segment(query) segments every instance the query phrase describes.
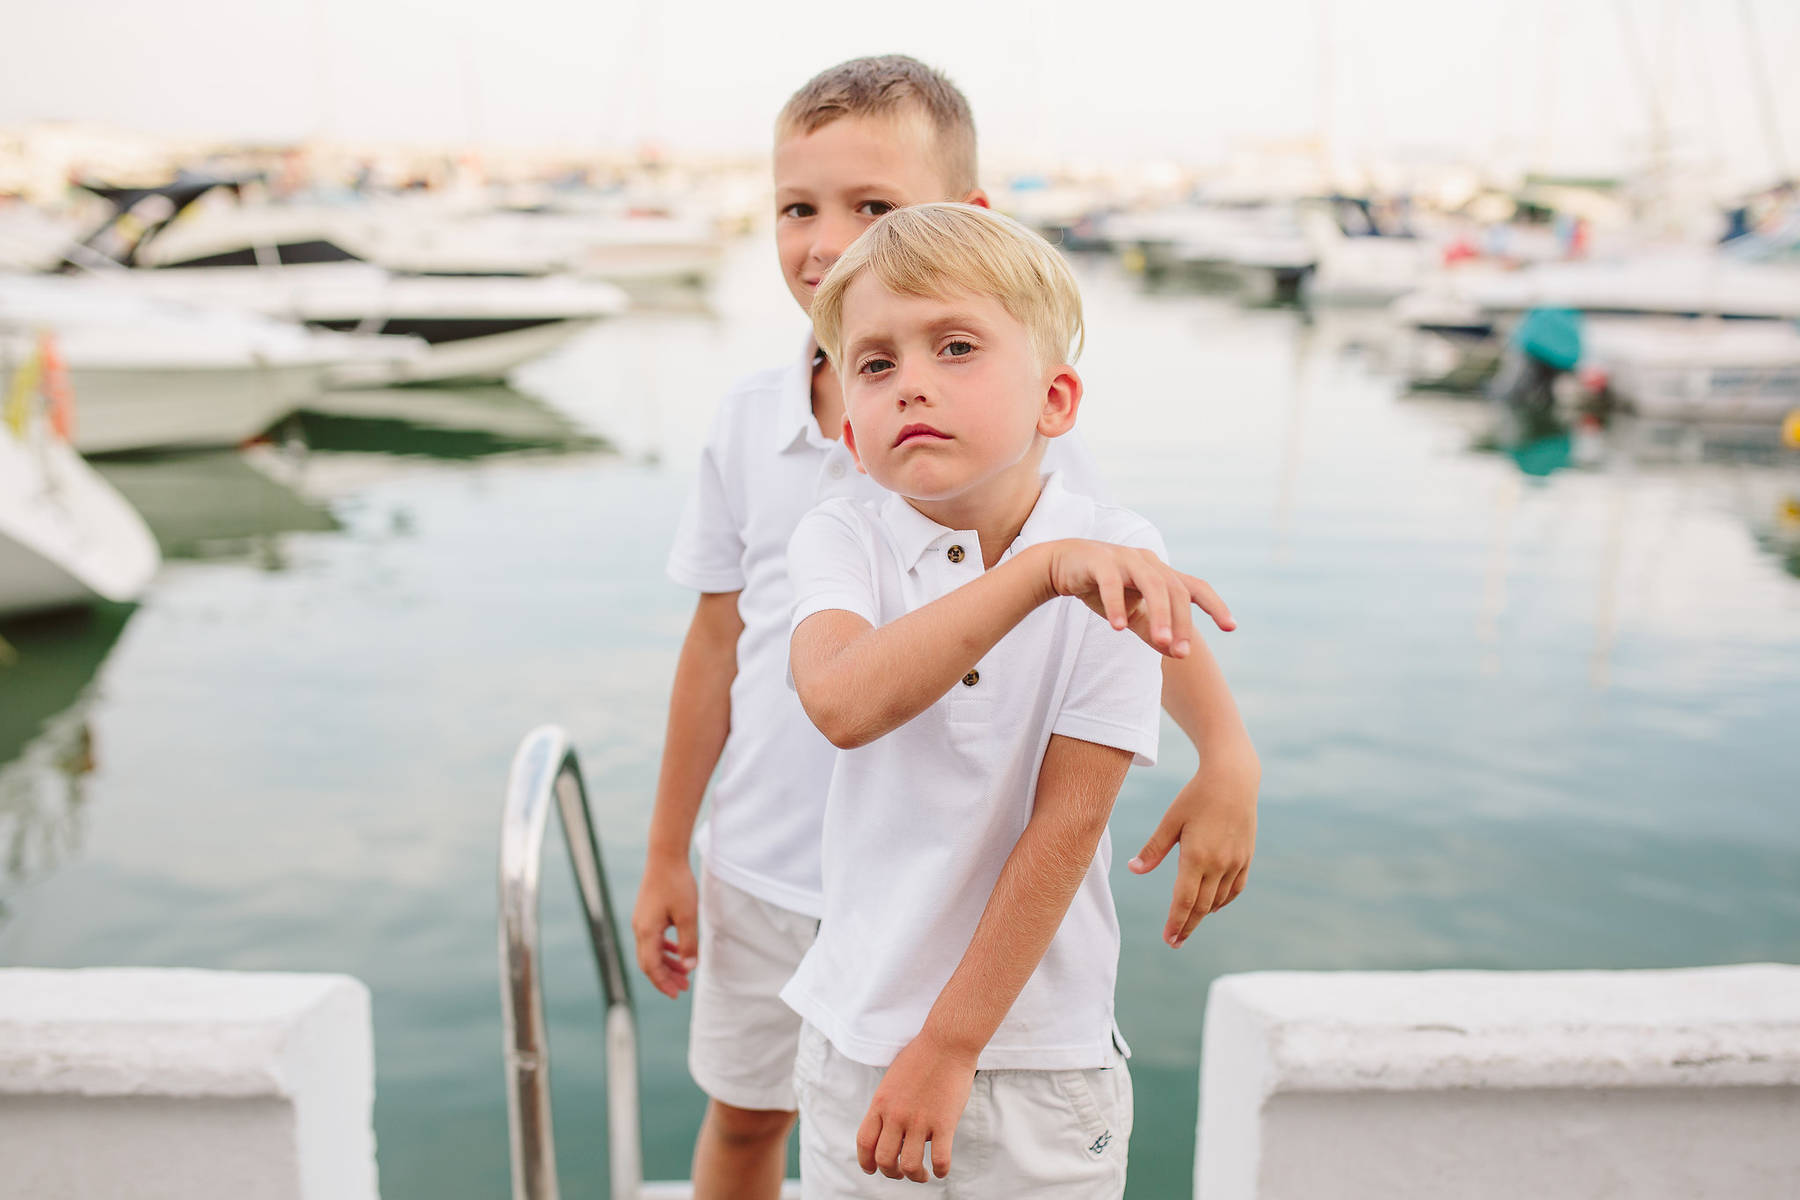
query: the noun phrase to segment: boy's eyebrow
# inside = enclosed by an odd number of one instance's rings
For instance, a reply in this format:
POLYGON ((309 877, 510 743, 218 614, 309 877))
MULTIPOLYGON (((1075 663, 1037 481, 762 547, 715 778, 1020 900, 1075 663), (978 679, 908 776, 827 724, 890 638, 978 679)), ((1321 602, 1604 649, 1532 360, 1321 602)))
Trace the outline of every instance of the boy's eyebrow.
MULTIPOLYGON (((931 319, 924 327, 933 337, 952 329, 965 329, 979 333, 985 333, 988 327, 986 322, 973 314, 953 312, 931 319)), ((847 343, 843 352, 846 359, 852 359, 866 349, 887 344, 894 339, 888 331, 877 331, 862 335, 847 343)))

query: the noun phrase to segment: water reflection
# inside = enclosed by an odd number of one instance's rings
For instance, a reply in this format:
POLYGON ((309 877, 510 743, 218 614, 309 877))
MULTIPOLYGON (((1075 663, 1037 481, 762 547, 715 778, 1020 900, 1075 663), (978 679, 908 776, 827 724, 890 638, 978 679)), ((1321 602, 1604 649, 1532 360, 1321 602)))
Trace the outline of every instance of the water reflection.
POLYGON ((250 452, 223 450, 138 458, 114 458, 96 462, 97 469, 143 515, 168 559, 257 558, 272 565, 283 561, 277 546, 278 534, 335 531, 341 526, 326 506, 306 497, 297 485, 293 462, 286 456, 266 446, 250 452))
POLYGON ((313 450, 368 453, 464 460, 523 450, 574 452, 602 449, 607 443, 538 398, 504 385, 455 389, 414 387, 329 392, 314 399, 296 415, 287 432, 313 450))
POLYGON ((103 606, 90 611, 66 612, 0 625, 0 645, 7 647, 0 665, 0 796, 0 925, 7 921, 14 893, 54 868, 79 848, 82 838, 85 779, 95 767, 94 741, 87 715, 94 701, 94 680, 133 612, 132 606, 103 606))

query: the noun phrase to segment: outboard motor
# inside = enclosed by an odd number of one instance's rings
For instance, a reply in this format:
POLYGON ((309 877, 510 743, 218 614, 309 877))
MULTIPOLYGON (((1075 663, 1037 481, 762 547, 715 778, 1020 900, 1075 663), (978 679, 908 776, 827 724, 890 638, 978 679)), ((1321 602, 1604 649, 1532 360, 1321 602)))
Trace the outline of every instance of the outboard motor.
POLYGON ((1497 374, 1488 391, 1498 410, 1497 438, 1502 445, 1517 445, 1561 431, 1554 392, 1555 379, 1577 367, 1581 356, 1581 315, 1578 310, 1563 308, 1535 308, 1528 311, 1509 340, 1497 374))

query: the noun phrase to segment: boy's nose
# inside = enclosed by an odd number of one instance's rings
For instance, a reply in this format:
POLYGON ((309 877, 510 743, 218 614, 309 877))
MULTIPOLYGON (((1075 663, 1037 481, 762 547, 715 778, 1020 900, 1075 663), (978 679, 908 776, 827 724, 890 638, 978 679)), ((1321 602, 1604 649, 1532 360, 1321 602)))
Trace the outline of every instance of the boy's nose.
POLYGON ((829 218, 818 223, 816 237, 811 250, 811 258, 825 269, 829 269, 860 233, 860 227, 853 222, 829 218))

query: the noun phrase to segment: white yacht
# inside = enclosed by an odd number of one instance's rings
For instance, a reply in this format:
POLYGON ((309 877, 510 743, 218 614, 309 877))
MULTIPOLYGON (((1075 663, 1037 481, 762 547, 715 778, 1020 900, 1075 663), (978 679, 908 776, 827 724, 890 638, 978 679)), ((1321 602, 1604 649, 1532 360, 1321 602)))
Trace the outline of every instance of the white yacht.
MULTIPOLYGON (((1800 319, 1800 266, 1740 261, 1700 248, 1650 251, 1631 258, 1549 263, 1514 271, 1472 266, 1443 271, 1431 284, 1399 299, 1391 309, 1400 331, 1408 380, 1416 385, 1467 373, 1470 364, 1496 358, 1498 343, 1524 312, 1536 307, 1572 308, 1591 318, 1712 318, 1735 322, 1780 323, 1800 319)), ((1779 342, 1780 333, 1747 336, 1779 342)))
POLYGON ((0 619, 97 602, 130 602, 142 595, 161 563, 157 543, 138 513, 71 448, 38 422, 28 426, 23 436, 0 424, 0 619))
POLYGON ((360 370, 399 370, 423 357, 425 344, 412 338, 359 338, 320 332, 246 311, 182 304, 150 295, 117 270, 102 277, 0 276, 0 367, 6 375, 37 352, 43 332, 52 333, 55 349, 66 368, 77 411, 73 434, 75 449, 86 454, 237 444, 262 433, 340 374, 360 370))
POLYGON ((346 244, 344 221, 324 221, 318 209, 219 204, 172 227, 173 221, 210 193, 236 190, 230 181, 201 179, 150 189, 90 188, 113 204, 113 217, 69 253, 68 261, 77 267, 102 268, 107 261, 136 269, 113 273, 147 294, 164 299, 249 310, 363 338, 379 335, 413 337, 425 342, 424 352, 401 361, 379 353, 331 368, 327 375, 334 386, 500 380, 515 367, 576 336, 595 321, 626 309, 626 293, 612 284, 569 274, 403 273, 386 268, 346 244))
POLYGON ((1582 366, 1603 371, 1608 389, 1638 415, 1660 419, 1773 423, 1800 409, 1800 330, 1790 323, 1771 321, 1726 321, 1715 318, 1598 318, 1586 320, 1582 332, 1582 366))

